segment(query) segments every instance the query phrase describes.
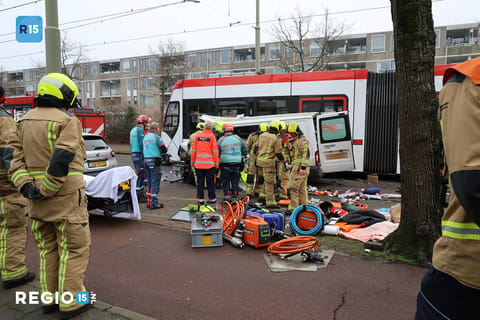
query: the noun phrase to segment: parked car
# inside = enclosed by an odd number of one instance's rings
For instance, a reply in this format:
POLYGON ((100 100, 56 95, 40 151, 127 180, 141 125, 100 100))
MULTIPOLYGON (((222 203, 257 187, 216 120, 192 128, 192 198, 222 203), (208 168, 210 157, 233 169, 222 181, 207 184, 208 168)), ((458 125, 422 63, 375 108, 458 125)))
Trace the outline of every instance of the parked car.
POLYGON ((111 148, 105 141, 103 137, 99 135, 84 133, 83 138, 85 142, 87 157, 85 163, 85 167, 84 174, 91 174, 95 175, 97 173, 117 166, 117 162, 114 151, 111 148))

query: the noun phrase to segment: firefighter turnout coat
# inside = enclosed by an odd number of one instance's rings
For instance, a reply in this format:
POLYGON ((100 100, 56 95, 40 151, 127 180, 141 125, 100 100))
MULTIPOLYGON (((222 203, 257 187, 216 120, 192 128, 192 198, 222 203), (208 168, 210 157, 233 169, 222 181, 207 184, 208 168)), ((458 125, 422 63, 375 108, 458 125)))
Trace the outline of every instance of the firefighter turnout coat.
POLYGON ((480 289, 480 152, 479 144, 480 138, 480 58, 476 58, 455 66, 447 70, 444 79, 444 86, 440 93, 439 100, 445 158, 448 169, 450 184, 452 188, 449 204, 442 218, 442 235, 435 244, 433 254, 433 267, 451 276, 465 285, 473 288, 480 289))
POLYGON ((1 279, 4 281, 18 279, 24 276, 27 272, 24 252, 27 239, 27 223, 25 207, 26 207, 26 199, 17 190, 8 177, 8 172, 13 155, 13 148, 9 145, 13 143, 18 143, 18 137, 16 131, 16 123, 12 117, 5 112, 0 111, 0 263, 1 279))
POLYGON ((288 208, 288 210, 294 210, 298 205, 307 204, 308 202, 307 185, 307 181, 310 170, 309 165, 309 159, 310 155, 309 150, 309 141, 305 136, 301 135, 292 139, 292 149, 290 153, 291 169, 287 189, 287 193, 289 193, 290 201, 288 208))
MULTIPOLYGON (((31 220, 32 232, 40 250, 40 288, 42 292, 59 292, 60 297, 65 291, 74 294, 79 291, 85 291, 83 280, 88 264, 90 253, 90 232, 88 222, 87 199, 85 193, 85 183, 83 178, 84 162, 86 154, 80 121, 73 115, 61 109, 52 107, 36 107, 22 117, 18 125, 19 144, 15 148, 14 154, 9 173, 11 179, 19 191, 27 182, 33 182, 45 198, 36 200, 28 200, 29 213, 31 220)), ((74 302, 61 301, 59 305, 61 311, 69 311, 77 309, 82 306, 74 302)))

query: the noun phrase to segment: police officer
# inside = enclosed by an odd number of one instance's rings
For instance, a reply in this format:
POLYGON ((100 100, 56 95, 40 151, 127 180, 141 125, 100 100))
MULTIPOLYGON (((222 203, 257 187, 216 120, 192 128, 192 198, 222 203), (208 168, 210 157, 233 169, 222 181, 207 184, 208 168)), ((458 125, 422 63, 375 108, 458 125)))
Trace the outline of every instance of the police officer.
MULTIPOLYGON (((196 129, 189 137, 188 149, 190 150, 192 146, 196 136, 203 131, 205 127, 205 123, 201 122, 200 122, 196 125, 196 129)), ((195 184, 197 184, 197 178, 195 170, 195 167, 191 164, 190 163, 191 170, 195 180, 195 184)))
POLYGON ((137 119, 137 126, 131 129, 130 134, 130 144, 132 161, 138 178, 137 177, 136 189, 137 197, 139 202, 148 202, 144 194, 145 174, 144 168, 143 166, 144 162, 143 151, 143 140, 145 136, 145 132, 149 125, 149 118, 145 115, 140 115, 137 119))
MULTIPOLYGON (((66 110, 77 105, 78 88, 68 76, 58 73, 50 73, 40 79, 37 90, 38 96, 35 102, 38 107, 31 110, 21 118, 18 125, 19 145, 14 145, 15 150, 9 173, 12 181, 25 197, 29 199, 28 203, 31 228, 40 251, 40 288, 42 292, 58 293, 60 297, 67 292, 75 297, 76 292, 85 291, 84 276, 88 265, 90 253, 90 233, 83 173, 86 156, 85 146, 82 136, 82 129, 80 121, 66 110)), ((68 319, 91 308, 93 304, 77 304, 75 300, 71 302, 62 300, 59 306, 51 305, 43 306, 43 313, 51 313, 59 307, 61 319, 68 319)))
POLYGON ((478 306, 480 299, 480 155, 478 144, 480 137, 480 58, 475 58, 447 69, 444 75, 444 86, 439 95, 440 113, 445 159, 448 169, 449 181, 452 188, 449 204, 442 218, 442 235, 435 244, 433 251, 432 266, 423 278, 417 300, 416 320, 437 319, 456 319, 469 320, 480 319, 480 310, 478 306))
POLYGON ((271 121, 268 132, 262 133, 258 139, 258 153, 256 163, 261 172, 261 176, 259 179, 259 183, 263 182, 263 192, 265 195, 265 201, 267 208, 278 208, 274 192, 276 180, 275 160, 283 161, 283 159, 281 143, 277 136, 279 132, 279 125, 278 121, 271 121))
POLYGON ((216 178, 216 173, 219 167, 219 157, 217 141, 212 131, 213 127, 213 123, 210 121, 205 122, 205 129, 196 136, 191 151, 191 163, 195 168, 197 175, 197 198, 199 204, 205 204, 204 197, 204 191, 205 181, 207 186, 209 200, 206 202, 211 205, 216 205, 216 192, 215 188, 216 178))
POLYGON ((255 194, 259 195, 260 191, 258 179, 258 168, 256 165, 256 161, 257 155, 255 149, 256 145, 258 150, 258 138, 260 134, 268 130, 268 123, 263 123, 259 124, 258 129, 250 134, 247 139, 246 144, 247 148, 249 152, 248 161, 248 169, 246 183, 246 193, 251 199, 255 194))
POLYGON ((162 155, 166 155, 167 149, 159 134, 160 128, 158 122, 152 122, 150 126, 150 131, 145 137, 143 141, 144 169, 145 168, 147 179, 147 197, 148 201, 147 206, 151 209, 163 208, 163 204, 158 202, 158 194, 160 187, 160 182, 162 174, 161 167, 161 163, 162 155))
MULTIPOLYGON (((16 124, 14 120, 7 112, 0 110, 0 218, 0 269, 3 286, 7 289, 16 287, 31 281, 35 278, 35 273, 28 271, 25 261, 25 247, 27 239, 27 222, 25 209, 26 205, 26 199, 17 190, 8 178, 8 172, 13 154, 13 148, 10 146, 12 139, 18 143, 18 137, 16 131, 16 124)), ((5 100, 5 90, 0 85, 0 108, 5 100)))
POLYGON ((286 167, 290 169, 290 174, 287 189, 287 193, 290 199, 288 210, 290 212, 294 210, 299 205, 306 204, 308 203, 307 184, 308 176, 310 171, 309 164, 309 159, 310 155, 309 148, 309 141, 303 134, 298 125, 294 120, 288 124, 287 132, 292 136, 291 140, 292 146, 290 153, 290 164, 286 164, 286 167))
POLYGON ((229 123, 224 123, 223 128, 224 136, 218 140, 219 159, 220 169, 220 177, 225 200, 236 200, 240 190, 239 186, 240 178, 240 173, 243 168, 243 162, 248 153, 247 147, 244 141, 239 137, 233 133, 233 125, 229 123))

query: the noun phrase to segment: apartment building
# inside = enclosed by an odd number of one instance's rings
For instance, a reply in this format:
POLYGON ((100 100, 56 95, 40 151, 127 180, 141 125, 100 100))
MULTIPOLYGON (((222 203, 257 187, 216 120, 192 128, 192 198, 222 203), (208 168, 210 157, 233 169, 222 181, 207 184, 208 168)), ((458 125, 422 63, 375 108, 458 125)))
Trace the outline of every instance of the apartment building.
MULTIPOLYGON (((72 75, 81 92, 79 97, 84 106, 105 109, 112 107, 125 107, 129 105, 140 108, 153 108, 161 105, 161 91, 156 83, 164 76, 160 65, 161 59, 155 54, 143 56, 119 58, 106 61, 89 61, 76 66, 67 66, 67 72, 72 75)), ((393 31, 344 35, 333 42, 329 49, 328 55, 329 59, 327 70, 358 69, 366 69, 373 72, 383 72, 395 69, 393 31)), ((255 73, 255 44, 251 45, 213 48, 185 52, 175 77, 180 78, 198 78, 251 75, 255 73)), ((436 27, 435 65, 457 63, 480 56, 479 37, 479 23, 436 27)), ((45 69, 34 68, 22 70, 9 71, 4 74, 2 79, 8 96, 18 96, 34 93, 38 81, 45 73, 45 69)), ((261 44, 261 72, 265 74, 282 73, 286 70, 279 65, 280 56, 291 58, 292 63, 296 63, 294 53, 282 45, 274 42, 261 44)), ((320 55, 321 47, 311 38, 302 44, 307 65, 320 55)), ((163 102, 168 100, 168 89, 163 102)))

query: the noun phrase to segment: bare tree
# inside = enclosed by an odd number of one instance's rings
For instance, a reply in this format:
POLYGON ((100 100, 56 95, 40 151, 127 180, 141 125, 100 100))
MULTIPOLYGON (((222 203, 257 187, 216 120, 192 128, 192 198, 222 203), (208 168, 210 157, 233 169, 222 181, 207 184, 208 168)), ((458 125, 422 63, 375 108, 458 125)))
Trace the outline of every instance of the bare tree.
POLYGON ((157 69, 156 69, 158 73, 154 76, 153 85, 160 90, 160 99, 161 101, 160 110, 162 116, 163 114, 164 107, 167 102, 165 96, 166 92, 170 91, 177 80, 184 79, 186 70, 185 60, 185 56, 182 43, 172 41, 170 38, 167 43, 160 42, 158 45, 157 50, 153 53, 157 55, 159 62, 157 69))
POLYGON ((391 0, 392 19, 394 27, 395 55, 400 126, 400 158, 402 203, 401 222, 399 228, 385 240, 386 249, 390 252, 425 263, 431 262, 433 244, 440 235, 440 223, 442 212, 440 189, 441 185, 440 168, 441 136, 439 122, 437 117, 438 105, 435 92, 434 75, 435 37, 431 7, 431 0, 391 0))
POLYGON ((77 71, 81 66, 81 63, 89 60, 86 55, 86 51, 84 47, 81 43, 70 40, 67 33, 64 33, 61 42, 61 52, 62 72, 68 75, 72 78, 78 78, 75 75, 77 71), (72 66, 69 68, 66 66, 72 66))
POLYGON ((314 25, 312 21, 312 16, 303 14, 298 7, 295 12, 289 19, 283 20, 278 17, 278 24, 273 26, 270 32, 273 37, 281 46, 284 50, 280 52, 278 64, 288 72, 303 72, 310 71, 325 70, 330 62, 334 60, 334 55, 336 48, 334 44, 345 31, 347 28, 346 24, 333 21, 326 8, 322 21, 318 25, 314 25), (316 45, 317 49, 306 53, 305 46, 306 40, 310 40, 310 45, 316 45), (314 52, 313 56, 310 52, 314 52))

